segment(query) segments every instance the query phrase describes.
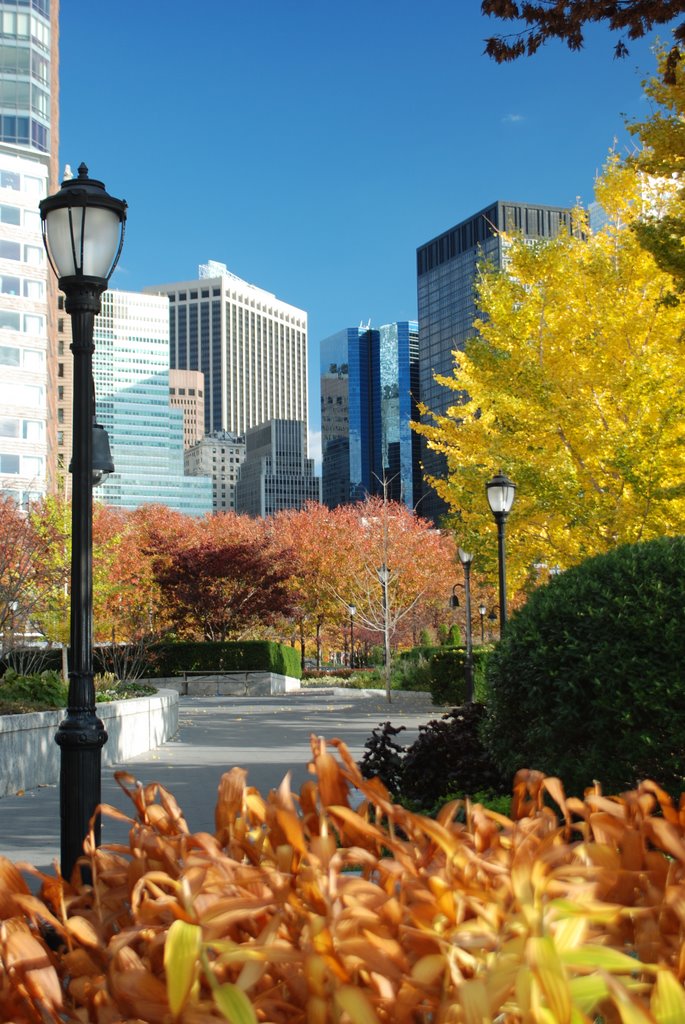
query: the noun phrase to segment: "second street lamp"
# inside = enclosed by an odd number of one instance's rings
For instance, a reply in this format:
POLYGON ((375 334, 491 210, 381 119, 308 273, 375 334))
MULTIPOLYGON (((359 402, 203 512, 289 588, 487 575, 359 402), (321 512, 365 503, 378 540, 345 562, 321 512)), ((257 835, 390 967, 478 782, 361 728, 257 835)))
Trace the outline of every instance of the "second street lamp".
POLYGON ((500 640, 504 633, 507 619, 506 592, 505 531, 505 523, 513 505, 516 488, 514 483, 501 471, 486 484, 487 499, 497 524, 498 532, 499 599, 500 621, 500 640))
MULTIPOLYGON (((103 183, 89 178, 86 164, 80 164, 78 178, 64 181, 59 192, 42 200, 40 206, 44 242, 48 257, 65 297, 65 308, 72 320, 73 384, 72 520, 69 695, 67 711, 55 737, 61 751, 60 789, 61 873, 69 879, 82 849, 91 819, 101 801, 101 751, 108 735, 96 714, 93 675, 92 510, 94 416, 92 373, 95 316, 100 312, 101 299, 119 257, 123 243, 126 203, 108 195, 103 183)), ((95 844, 100 842, 100 818, 94 821, 95 844)))
POLYGON ((484 644, 485 640, 484 626, 484 622, 485 616, 487 612, 487 608, 484 604, 480 604, 479 607, 480 622, 481 636, 481 644, 484 644))
POLYGON ((471 565, 473 560, 473 555, 458 547, 458 554, 464 570, 465 582, 465 605, 466 627, 466 660, 465 667, 466 689, 466 703, 471 703, 473 699, 473 659, 471 613, 470 576, 471 565))
POLYGON ((350 618, 350 658, 349 667, 354 668, 354 618, 356 614, 356 606, 353 604, 348 605, 348 610, 350 618))

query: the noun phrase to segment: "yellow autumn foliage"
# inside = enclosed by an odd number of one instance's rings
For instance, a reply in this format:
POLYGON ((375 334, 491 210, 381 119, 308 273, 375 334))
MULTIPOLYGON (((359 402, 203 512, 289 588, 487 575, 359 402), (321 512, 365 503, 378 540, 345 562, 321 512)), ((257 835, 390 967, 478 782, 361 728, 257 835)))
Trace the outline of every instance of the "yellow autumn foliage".
POLYGON ((597 191, 607 218, 607 227, 591 234, 582 209, 574 212, 574 230, 551 240, 531 244, 516 236, 506 236, 507 266, 501 271, 482 265, 477 285, 478 333, 455 358, 454 376, 437 378, 456 395, 448 414, 416 428, 447 458, 447 478, 430 481, 454 512, 461 544, 478 555, 480 567, 494 562, 493 521, 484 495, 484 483, 501 467, 517 485, 516 503, 508 524, 508 563, 514 584, 521 584, 533 565, 563 568, 624 542, 630 543, 685 531, 685 425, 684 356, 685 304, 674 300, 672 277, 658 269, 652 256, 641 248, 631 226, 648 201, 635 170, 611 158, 597 191))

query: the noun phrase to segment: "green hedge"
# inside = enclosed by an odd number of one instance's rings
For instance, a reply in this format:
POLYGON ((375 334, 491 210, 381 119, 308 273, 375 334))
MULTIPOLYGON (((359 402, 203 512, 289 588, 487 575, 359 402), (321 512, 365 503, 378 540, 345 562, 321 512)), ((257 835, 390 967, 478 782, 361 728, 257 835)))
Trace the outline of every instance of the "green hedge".
POLYGON ((154 644, 150 649, 150 662, 145 674, 155 677, 169 677, 187 671, 259 671, 272 672, 297 678, 301 676, 300 652, 290 646, 266 641, 218 642, 188 642, 154 644))
MULTIPOLYGON (((466 648, 435 648, 429 658, 430 688, 434 703, 459 706, 464 703, 466 695, 466 648)), ((474 683, 474 701, 483 702, 485 697, 485 666, 491 649, 483 647, 472 647, 474 683)))

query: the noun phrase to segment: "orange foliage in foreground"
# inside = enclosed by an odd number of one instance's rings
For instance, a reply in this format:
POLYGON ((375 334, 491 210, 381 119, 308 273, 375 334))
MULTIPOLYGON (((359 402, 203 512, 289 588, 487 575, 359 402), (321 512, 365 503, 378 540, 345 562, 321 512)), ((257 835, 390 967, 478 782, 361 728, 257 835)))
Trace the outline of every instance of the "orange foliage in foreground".
POLYGON ((0 863, 0 1017, 1 1021, 193 1024, 212 1021, 339 1024, 462 1022, 466 1024, 583 1024, 597 1019, 624 1024, 674 1024, 685 1019, 685 881, 685 807, 674 808, 666 794, 650 781, 614 800, 593 789, 582 800, 565 798, 559 781, 523 771, 515 778, 514 821, 467 802, 461 824, 454 820, 460 804, 450 804, 435 821, 394 806, 378 780, 363 780, 345 745, 313 739, 312 780, 294 797, 286 780, 266 798, 246 785, 245 771, 235 768, 220 780, 214 834, 190 834, 174 798, 157 785, 144 786, 122 772, 118 779, 135 804, 128 846, 86 847, 93 885, 77 887, 43 874, 41 898, 32 896, 15 864, 0 863))

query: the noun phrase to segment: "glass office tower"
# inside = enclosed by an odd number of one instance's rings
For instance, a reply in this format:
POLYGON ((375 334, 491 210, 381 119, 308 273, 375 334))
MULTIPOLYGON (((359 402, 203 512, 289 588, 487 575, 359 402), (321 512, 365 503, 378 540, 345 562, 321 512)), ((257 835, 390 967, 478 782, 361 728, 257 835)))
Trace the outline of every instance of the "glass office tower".
POLYGON ((145 504, 158 503, 189 515, 198 516, 212 511, 212 480, 208 477, 184 475, 183 410, 171 407, 169 391, 169 314, 167 298, 117 291, 103 293, 101 314, 95 319, 94 379, 98 422, 108 431, 115 470, 96 491, 97 500, 131 510, 145 504))
POLYGON ((47 266, 42 243, 38 203, 55 186, 58 137, 58 87, 57 78, 58 0, 18 0, 0 3, 0 489, 23 506, 46 492, 51 468, 50 453, 56 437, 53 388, 54 364, 54 308, 56 304, 56 283, 47 266))
MULTIPOLYGON (((435 382, 434 375, 452 376, 454 364, 453 351, 463 349, 467 340, 476 334, 472 324, 478 316, 474 292, 478 266, 484 259, 500 269, 505 265, 506 241, 501 232, 518 232, 531 241, 555 237, 560 230, 568 230, 571 225, 571 212, 562 208, 498 201, 418 248, 417 257, 420 399, 433 412, 442 416, 455 401, 455 393, 435 382)), ((422 438, 421 457, 426 474, 443 477, 447 470, 444 456, 429 450, 422 438)), ((447 509, 444 502, 425 484, 426 495, 421 507, 421 514, 438 522, 447 509)), ((491 467, 492 473, 499 467, 491 467)))
POLYGON ((389 497, 413 508, 417 501, 420 484, 419 449, 409 421, 417 416, 416 397, 418 390, 418 326, 416 322, 404 321, 385 325, 377 329, 368 327, 350 328, 339 332, 321 342, 322 495, 324 504, 331 508, 351 501, 362 500, 367 494, 383 494, 383 480, 387 481, 389 497))

